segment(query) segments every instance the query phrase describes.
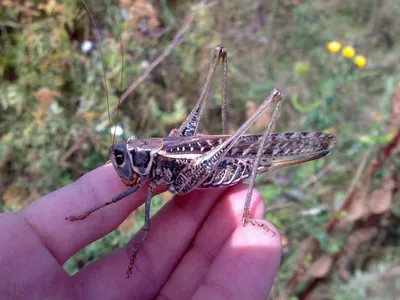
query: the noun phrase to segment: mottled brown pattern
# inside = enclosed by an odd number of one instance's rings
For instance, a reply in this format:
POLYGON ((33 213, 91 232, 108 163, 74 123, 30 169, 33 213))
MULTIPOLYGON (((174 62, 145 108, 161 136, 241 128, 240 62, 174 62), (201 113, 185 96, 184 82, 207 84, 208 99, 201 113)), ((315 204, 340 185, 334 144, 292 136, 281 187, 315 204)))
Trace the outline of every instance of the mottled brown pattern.
MULTIPOLYGON (((165 138, 163 147, 154 160, 154 174, 157 184, 161 184, 168 185, 174 182, 178 174, 192 161, 216 147, 222 144, 229 136, 224 136, 199 135, 192 137, 175 137, 165 138)), ((293 165, 299 159, 312 155, 329 151, 335 144, 335 139, 333 135, 319 132, 288 132, 286 133, 276 133, 270 134, 265 145, 260 165, 258 168, 258 173, 266 172, 271 167, 275 167, 272 162, 277 161, 283 161, 286 163, 293 161, 293 165)), ((262 135, 246 135, 241 137, 238 141, 228 152, 221 161, 216 169, 210 172, 199 187, 215 187, 232 185, 250 176, 252 168, 259 146, 262 135)), ((190 181, 190 176, 184 178, 190 181)))
MULTIPOLYGON (((270 134, 264 148, 265 150, 264 154, 276 157, 281 157, 314 153, 325 150, 331 149, 335 143, 335 139, 333 135, 319 132, 289 132, 287 133, 276 133, 270 134)), ((172 155, 177 154, 203 154, 218 146, 226 140, 229 136, 223 136, 202 135, 193 137, 177 137, 164 139, 164 146, 162 150, 172 155)), ((244 135, 238 141, 230 150, 227 155, 229 157, 235 157, 239 158, 255 156, 257 152, 262 135, 244 135)))

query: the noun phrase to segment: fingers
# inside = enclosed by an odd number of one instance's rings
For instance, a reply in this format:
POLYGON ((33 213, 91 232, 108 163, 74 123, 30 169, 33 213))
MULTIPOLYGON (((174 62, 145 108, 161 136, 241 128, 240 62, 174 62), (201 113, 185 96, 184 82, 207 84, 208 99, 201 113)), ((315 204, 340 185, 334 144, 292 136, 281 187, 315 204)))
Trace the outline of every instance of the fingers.
POLYGON ((61 265, 71 256, 81 248, 105 235, 117 227, 129 214, 133 210, 140 205, 144 200, 146 190, 146 186, 142 187, 139 191, 116 203, 101 209, 95 212, 83 220, 72 222, 64 219, 71 215, 79 215, 92 208, 98 205, 111 200, 113 196, 127 189, 113 169, 112 165, 109 164, 96 169, 85 175, 75 182, 41 198, 17 213, 18 216, 23 218, 30 224, 33 229, 61 265))
MULTIPOLYGON (((229 189, 199 190, 187 195, 176 197, 167 204, 151 221, 151 230, 134 266, 133 275, 130 280, 125 279, 125 271, 128 265, 129 259, 125 249, 120 249, 90 265, 72 278, 72 282, 76 285, 77 293, 83 298, 115 298, 116 293, 120 293, 120 298, 152 298, 158 295, 172 272, 178 278, 189 274, 182 268, 177 266, 184 255, 181 265, 185 265, 186 260, 195 249, 203 250, 198 252, 208 259, 207 268, 199 268, 201 277, 191 277, 198 285, 203 282, 197 278, 208 278, 212 283, 219 263, 224 264, 219 255, 223 250, 226 257, 233 257, 242 247, 231 247, 231 241, 240 240, 241 234, 234 240, 232 233, 240 226, 242 209, 246 186, 239 185, 230 189, 237 196, 231 196, 229 189), (218 204, 214 212, 213 208, 219 197, 222 204, 218 204), (193 239, 198 234, 193 244, 193 239), (206 271, 211 267, 210 272, 206 271)), ((80 248, 106 234, 119 225, 130 212, 143 202, 146 189, 141 189, 135 194, 107 208, 101 209, 83 221, 69 222, 63 218, 74 214, 79 215, 87 210, 104 202, 126 189, 114 172, 111 166, 104 166, 89 173, 76 182, 42 198, 15 215, 25 219, 61 264, 80 248)), ((253 204, 259 204, 258 216, 262 215, 260 208, 261 201, 257 196, 253 204)), ((203 291, 190 286, 191 295, 203 291)), ((186 265, 196 266, 197 260, 188 260, 186 265)), ((250 249, 264 249, 263 246, 255 246, 250 249)), ((134 242, 140 240, 140 235, 135 235, 134 242)), ((241 257, 247 257, 244 253, 241 257)))
MULTIPOLYGON (((257 253, 262 255, 263 260, 270 259, 264 246, 267 245, 271 246, 271 242, 276 245, 278 261, 280 256, 280 240, 278 235, 272 238, 272 234, 248 224, 244 229, 241 223, 244 202, 248 187, 245 185, 238 185, 229 190, 220 200, 208 217, 199 231, 191 247, 182 259, 179 265, 171 275, 169 280, 161 291, 161 295, 168 299, 182 298, 187 299, 196 294, 199 288, 210 275, 216 262, 223 256, 230 257, 229 250, 233 252, 240 250, 242 257, 254 255, 253 263, 247 266, 243 265, 237 270, 249 275, 257 270, 253 270, 253 266, 257 265, 259 256, 257 253), (236 241, 246 235, 252 237, 253 233, 255 239, 253 243, 255 246, 243 242, 239 248, 234 247, 230 247, 230 240, 236 241), (235 234, 237 230, 241 234, 235 234)), ((258 218, 262 217, 264 213, 264 205, 259 195, 255 190, 251 204, 250 216, 258 218)), ((230 262, 233 266, 226 266, 218 265, 215 272, 220 271, 219 275, 223 278, 233 278, 230 276, 236 276, 233 272, 230 274, 225 271, 239 263, 235 260, 230 262)), ((242 283, 249 283, 247 280, 242 283)))
POLYGON ((245 227, 238 227, 229 238, 224 245, 218 255, 212 263, 207 274, 191 299, 209 299, 211 295, 215 298, 219 296, 228 299, 266 299, 268 295, 279 267, 281 255, 280 239, 277 235, 273 237, 270 232, 266 232, 254 226, 248 225, 245 227))
POLYGON ((0 220, 0 299, 7 299, 74 299, 71 289, 68 289, 68 283, 69 277, 61 267, 54 257, 50 255, 46 248, 38 237, 31 230, 30 226, 12 213, 0 213, 0 220))
MULTIPOLYGON (((281 257, 281 240, 277 229, 272 225, 262 220, 261 222, 267 225, 271 231, 266 231, 256 226, 249 224, 245 227, 241 226, 241 218, 236 218, 238 224, 219 249, 219 251, 215 258, 211 261, 206 274, 201 280, 201 282, 192 296, 193 299, 203 299, 212 295, 214 298, 219 296, 230 299, 266 299, 271 288, 279 266, 281 257)), ((250 210, 250 217, 255 218, 260 218, 264 215, 264 210, 257 209, 257 202, 262 200, 257 192, 252 202, 253 206, 256 210, 253 214, 250 210)), ((238 197, 233 197, 243 203, 245 198, 243 194, 238 193, 238 197)), ((200 240, 201 236, 199 233, 199 249, 206 244, 205 240, 200 240)), ((201 231, 207 231, 210 223, 207 221, 201 231)), ((218 210, 215 214, 217 218, 218 210)))
MULTIPOLYGON (((220 188, 212 190, 198 190, 183 196, 177 196, 167 203, 158 214, 151 219, 150 231, 133 268, 133 273, 130 279, 124 278, 129 262, 129 256, 126 249, 121 249, 91 264, 73 277, 74 282, 79 285, 79 290, 89 292, 81 297, 85 299, 113 298, 124 299, 154 299, 180 260, 191 244, 194 236, 203 223, 215 203, 227 189, 220 188), (118 291, 116 297, 114 291, 118 291)), ((137 243, 141 237, 139 232, 132 242, 137 243)), ((225 217, 231 218, 228 210, 225 217)))

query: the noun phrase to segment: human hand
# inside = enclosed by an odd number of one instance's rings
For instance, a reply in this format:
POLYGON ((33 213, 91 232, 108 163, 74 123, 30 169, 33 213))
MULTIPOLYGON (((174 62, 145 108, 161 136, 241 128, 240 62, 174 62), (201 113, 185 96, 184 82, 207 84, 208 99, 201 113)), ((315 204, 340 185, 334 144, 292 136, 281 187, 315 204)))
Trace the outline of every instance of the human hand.
MULTIPOLYGON (((130 279, 125 278, 130 254, 127 247, 119 249, 92 263, 73 276, 67 274, 61 267, 74 253, 113 230, 135 209, 143 203, 146 191, 145 187, 123 200, 97 211, 84 220, 73 222, 65 221, 66 216, 80 214, 93 207, 108 200, 126 188, 114 172, 111 165, 106 165, 87 174, 76 182, 42 197, 17 213, 0 213, 0 299, 152 299, 157 297, 172 299, 224 299, 264 299, 268 295, 280 262, 280 236, 251 225, 241 226, 241 218, 247 186, 240 184, 233 187, 208 190, 198 190, 183 196, 176 196, 163 207, 151 220, 151 228, 143 247, 139 253, 130 279)), ((260 196, 254 192, 250 217, 259 218, 263 216, 264 207, 260 196)), ((139 242, 141 232, 129 244, 139 242)), ((267 225, 277 233, 272 225, 267 225)))

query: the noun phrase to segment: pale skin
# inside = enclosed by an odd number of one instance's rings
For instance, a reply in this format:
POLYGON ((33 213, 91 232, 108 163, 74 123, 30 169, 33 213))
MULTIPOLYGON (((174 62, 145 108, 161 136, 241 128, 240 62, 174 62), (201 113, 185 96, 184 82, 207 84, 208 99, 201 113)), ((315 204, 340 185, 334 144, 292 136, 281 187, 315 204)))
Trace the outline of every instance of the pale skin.
MULTIPOLYGON (((99 259, 70 277, 61 266, 77 251, 116 228, 131 212, 143 203, 146 191, 145 187, 121 201, 97 211, 84 220, 74 222, 66 221, 64 217, 83 212, 110 199, 127 188, 115 173, 111 165, 106 165, 87 174, 76 182, 43 197, 18 212, 0 214, 0 299, 165 299, 266 299, 280 263, 281 251, 280 237, 276 228, 267 223, 275 235, 255 226, 242 226, 242 212, 248 186, 241 183, 232 187, 206 190, 198 190, 183 196, 176 196, 163 207, 151 220, 151 230, 133 268, 133 275, 127 280, 125 272, 129 262, 130 251, 141 236, 135 236, 128 246, 117 250, 99 259)), ((260 196, 254 191, 249 216, 259 219, 264 215, 264 206, 260 196)), ((156 193, 163 191, 159 188, 156 193)))

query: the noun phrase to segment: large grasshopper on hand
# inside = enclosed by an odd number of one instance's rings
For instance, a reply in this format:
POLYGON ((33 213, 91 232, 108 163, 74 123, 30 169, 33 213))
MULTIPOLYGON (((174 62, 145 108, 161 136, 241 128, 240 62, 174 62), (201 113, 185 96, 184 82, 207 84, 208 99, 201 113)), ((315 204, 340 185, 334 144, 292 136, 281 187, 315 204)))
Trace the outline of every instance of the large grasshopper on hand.
POLYGON ((128 278, 132 273, 132 267, 150 229, 150 204, 156 185, 166 185, 173 194, 185 194, 198 188, 215 188, 233 185, 245 179, 250 177, 250 183, 246 199, 242 220, 243 225, 250 223, 269 230, 267 226, 255 220, 248 218, 250 203, 255 181, 256 175, 262 173, 279 168, 318 159, 328 154, 335 144, 335 139, 334 135, 318 132, 299 132, 271 133, 271 129, 276 119, 281 103, 281 92, 275 88, 254 113, 232 136, 228 134, 226 88, 227 70, 227 51, 223 46, 218 46, 214 49, 212 62, 201 94, 196 105, 182 125, 177 129, 173 129, 168 137, 140 139, 132 137, 125 142, 114 144, 109 149, 111 161, 118 175, 129 188, 109 201, 88 211, 81 215, 65 218, 71 221, 82 220, 97 210, 108 205, 116 202, 137 191, 144 183, 149 182, 149 186, 145 202, 145 220, 144 231, 140 241, 131 257, 127 273, 128 278), (222 119, 223 135, 207 135, 196 133, 213 76, 219 61, 222 61, 224 78, 222 86, 222 119), (264 135, 245 135, 244 133, 269 106, 273 103, 277 104, 264 135))

